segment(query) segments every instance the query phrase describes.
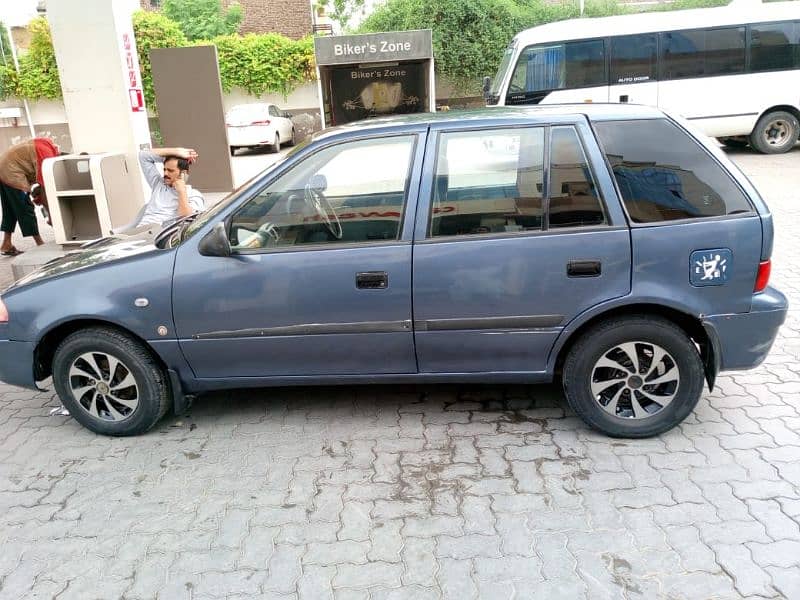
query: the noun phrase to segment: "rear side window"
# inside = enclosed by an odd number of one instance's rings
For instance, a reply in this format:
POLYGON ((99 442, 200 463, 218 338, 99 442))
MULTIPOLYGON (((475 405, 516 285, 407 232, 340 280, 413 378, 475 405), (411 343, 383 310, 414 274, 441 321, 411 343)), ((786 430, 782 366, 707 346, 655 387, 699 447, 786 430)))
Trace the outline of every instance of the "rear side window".
POLYGON ((754 72, 767 71, 793 68, 797 63, 797 59, 800 54, 798 42, 798 37, 800 33, 800 24, 789 22, 784 23, 762 24, 750 26, 751 41, 750 46, 750 69, 754 72))
POLYGON ((605 218, 590 169, 575 129, 571 127, 554 127, 551 132, 550 189, 548 217, 550 228, 555 228, 600 225, 605 223, 605 218))
POLYGON ((749 201, 728 173, 695 141, 675 124, 665 119, 597 122, 595 128, 606 155, 611 165, 629 216, 635 223, 652 223, 683 219, 713 217, 753 211, 749 201))

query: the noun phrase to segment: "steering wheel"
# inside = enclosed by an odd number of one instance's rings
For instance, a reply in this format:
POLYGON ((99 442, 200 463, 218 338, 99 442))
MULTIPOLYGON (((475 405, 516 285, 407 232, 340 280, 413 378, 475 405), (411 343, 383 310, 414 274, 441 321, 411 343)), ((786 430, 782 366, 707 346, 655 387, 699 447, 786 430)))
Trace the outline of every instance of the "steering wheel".
POLYGON ((341 239, 343 234, 341 224, 335 210, 322 192, 312 187, 310 183, 305 185, 304 192, 304 197, 307 204, 314 209, 316 213, 320 216, 323 222, 332 235, 337 239, 341 239), (333 222, 330 218, 329 215, 333 215, 333 222))

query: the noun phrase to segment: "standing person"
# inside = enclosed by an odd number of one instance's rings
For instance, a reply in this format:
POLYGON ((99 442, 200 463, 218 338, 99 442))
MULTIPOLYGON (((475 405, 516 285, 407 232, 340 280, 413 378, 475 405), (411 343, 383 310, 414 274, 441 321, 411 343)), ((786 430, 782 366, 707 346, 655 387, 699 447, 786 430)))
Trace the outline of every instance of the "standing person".
POLYGON ((198 155, 195 150, 186 148, 157 148, 150 151, 140 151, 139 162, 146 179, 152 190, 150 199, 140 220, 138 225, 157 225, 204 210, 205 206, 202 194, 188 185, 189 165, 197 159, 198 155), (163 162, 163 177, 156 165, 163 162))
MULTIPOLYGON (((41 167, 44 159, 59 156, 59 148, 48 138, 35 138, 13 146, 0 155, 0 197, 2 212, 2 221, 0 229, 3 233, 3 238, 0 253, 5 256, 14 256, 21 253, 13 244, 12 235, 18 223, 23 237, 33 237, 38 246, 44 243, 40 236, 33 203, 28 195, 35 184, 39 184, 36 202, 47 208, 47 201, 44 191, 41 167)), ((48 223, 51 223, 48 215, 48 223)))

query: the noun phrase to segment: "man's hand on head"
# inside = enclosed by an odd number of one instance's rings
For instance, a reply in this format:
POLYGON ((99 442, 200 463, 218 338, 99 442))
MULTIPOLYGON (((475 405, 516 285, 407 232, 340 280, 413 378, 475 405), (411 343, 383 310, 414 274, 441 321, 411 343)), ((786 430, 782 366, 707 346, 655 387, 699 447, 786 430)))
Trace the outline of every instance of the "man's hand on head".
POLYGON ((194 163, 198 157, 198 153, 194 149, 188 148, 175 148, 179 152, 175 154, 181 158, 187 159, 190 163, 194 163))

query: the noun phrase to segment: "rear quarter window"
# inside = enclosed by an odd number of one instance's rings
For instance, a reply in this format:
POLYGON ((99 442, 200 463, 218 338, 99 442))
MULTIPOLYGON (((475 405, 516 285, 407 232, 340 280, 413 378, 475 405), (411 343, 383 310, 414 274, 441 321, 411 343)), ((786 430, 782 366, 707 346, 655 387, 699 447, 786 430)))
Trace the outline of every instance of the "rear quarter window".
POLYGON ((750 202, 727 171, 712 158, 691 136, 667 119, 595 122, 595 130, 615 176, 626 209, 632 221, 638 223, 652 223, 684 219, 717 217, 753 211, 750 202))

